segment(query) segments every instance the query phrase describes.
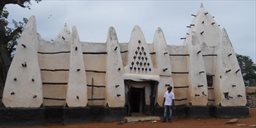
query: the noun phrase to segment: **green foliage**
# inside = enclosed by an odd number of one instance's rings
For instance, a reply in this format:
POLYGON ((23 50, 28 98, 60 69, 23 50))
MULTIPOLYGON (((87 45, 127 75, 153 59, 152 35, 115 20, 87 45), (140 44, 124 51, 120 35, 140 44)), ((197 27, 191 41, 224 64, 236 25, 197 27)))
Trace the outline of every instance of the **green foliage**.
POLYGON ((251 59, 247 56, 245 56, 237 54, 237 57, 239 65, 240 66, 243 77, 244 80, 246 85, 251 86, 256 86, 256 64, 253 63, 252 59, 251 59))
MULTIPOLYGON (((14 46, 17 45, 17 41, 16 41, 20 36, 20 35, 23 30, 24 25, 27 23, 27 19, 25 18, 21 21, 12 20, 12 22, 7 22, 11 20, 8 20, 9 13, 6 7, 5 6, 9 4, 16 5, 21 6, 19 7, 30 9, 31 4, 31 0, 0 0, 0 84, 5 82, 6 76, 6 75, 12 60, 11 53, 15 50, 14 46), (14 27, 10 27, 10 25, 8 25, 12 23, 14 27)), ((33 0, 38 3, 42 0, 33 0)), ((1 92, 1 84, 0 86, 0 94, 1 92)))
MULTIPOLYGON (((11 54, 14 49, 14 47, 17 43, 17 41, 16 41, 20 36, 20 35, 23 30, 24 25, 26 24, 28 20, 27 18, 23 18, 23 20, 21 21, 17 21, 13 19, 11 23, 12 23, 14 27, 9 27, 8 25, 10 24, 7 19, 8 19, 9 13, 5 7, 5 5, 10 4, 16 4, 20 6, 21 7, 30 9, 31 1, 32 0, 2 0, 2 2, 0 2, 0 43, 1 47, 5 47, 7 49, 9 57, 11 57, 11 54)), ((42 0, 33 0, 38 3, 42 0)))

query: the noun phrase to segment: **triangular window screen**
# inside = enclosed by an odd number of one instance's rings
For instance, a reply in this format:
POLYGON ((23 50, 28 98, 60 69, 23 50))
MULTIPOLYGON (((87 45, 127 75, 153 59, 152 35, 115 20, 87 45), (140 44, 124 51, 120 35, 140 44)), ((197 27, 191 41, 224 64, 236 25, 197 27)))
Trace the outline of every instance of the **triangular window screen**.
POLYGON ((150 67, 152 67, 149 61, 149 59, 147 55, 148 54, 145 49, 140 40, 138 40, 138 44, 134 53, 133 54, 133 58, 131 62, 130 63, 130 68, 129 66, 130 71, 141 72, 151 72, 152 70, 152 68, 150 67))

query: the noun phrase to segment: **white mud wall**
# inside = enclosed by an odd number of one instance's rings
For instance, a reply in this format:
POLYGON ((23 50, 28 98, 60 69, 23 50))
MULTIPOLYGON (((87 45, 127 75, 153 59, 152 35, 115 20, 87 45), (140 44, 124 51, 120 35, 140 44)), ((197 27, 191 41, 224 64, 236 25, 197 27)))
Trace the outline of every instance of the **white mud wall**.
POLYGON ((43 102, 42 87, 42 83, 40 70, 38 61, 37 50, 38 52, 39 36, 36 30, 36 24, 35 17, 33 16, 31 17, 30 17, 28 22, 24 29, 23 33, 21 34, 21 38, 19 39, 19 43, 17 47, 16 53, 12 61, 12 63, 8 72, 3 94, 3 102, 6 107, 18 107, 31 108, 40 107, 43 102))

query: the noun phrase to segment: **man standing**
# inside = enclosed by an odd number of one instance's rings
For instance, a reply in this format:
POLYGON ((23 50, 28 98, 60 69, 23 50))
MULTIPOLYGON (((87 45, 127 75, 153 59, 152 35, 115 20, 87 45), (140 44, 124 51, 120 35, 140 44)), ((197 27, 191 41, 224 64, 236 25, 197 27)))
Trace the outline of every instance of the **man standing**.
POLYGON ((164 103, 163 101, 164 107, 164 120, 162 121, 166 122, 164 121, 169 122, 167 121, 171 120, 172 115, 172 111, 174 103, 174 101, 175 97, 173 92, 172 91, 172 86, 169 86, 167 89, 167 90, 164 95, 164 103))

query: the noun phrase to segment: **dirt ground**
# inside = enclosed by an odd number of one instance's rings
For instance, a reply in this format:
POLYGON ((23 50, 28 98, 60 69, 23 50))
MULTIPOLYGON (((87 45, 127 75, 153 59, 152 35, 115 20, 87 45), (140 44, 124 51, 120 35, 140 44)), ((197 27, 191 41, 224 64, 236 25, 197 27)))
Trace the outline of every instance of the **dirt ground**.
POLYGON ((130 123, 122 124, 119 122, 101 123, 95 122, 87 123, 83 123, 63 124, 46 124, 38 126, 39 125, 24 125, 26 124, 20 125, 12 125, 0 126, 2 128, 165 128, 169 127, 174 128, 241 128, 256 128, 256 108, 252 109, 250 109, 250 117, 246 118, 242 118, 238 119, 238 122, 234 124, 227 124, 225 123, 231 119, 218 119, 214 118, 202 119, 194 119, 190 118, 182 119, 176 119, 171 122, 166 123, 158 121, 159 122, 154 122, 150 121, 148 122, 142 122, 130 123))

